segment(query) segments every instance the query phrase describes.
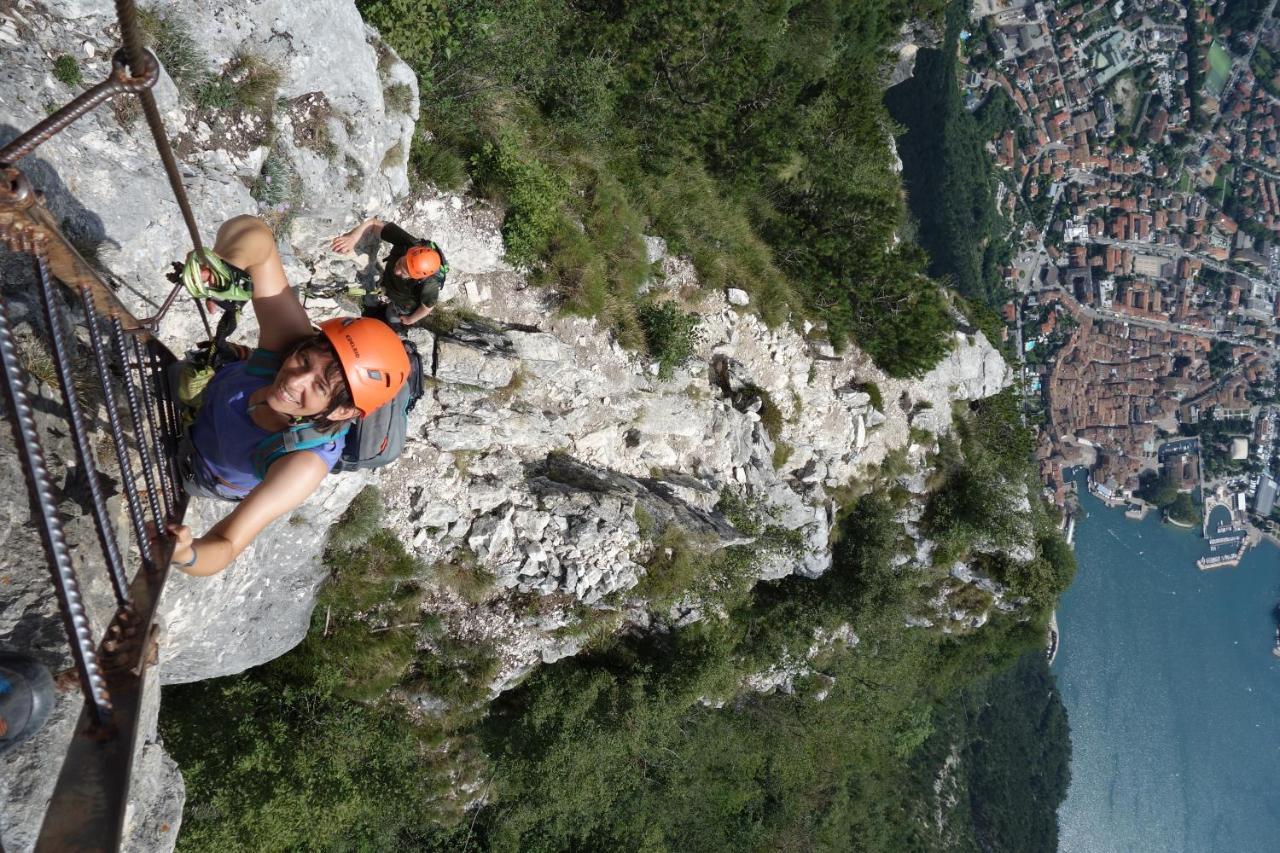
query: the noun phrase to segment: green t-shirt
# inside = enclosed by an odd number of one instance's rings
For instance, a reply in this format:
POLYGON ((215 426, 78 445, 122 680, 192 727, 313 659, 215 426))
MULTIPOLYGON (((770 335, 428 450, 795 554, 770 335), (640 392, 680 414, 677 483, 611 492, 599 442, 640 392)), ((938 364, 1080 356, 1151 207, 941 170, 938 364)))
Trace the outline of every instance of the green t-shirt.
POLYGON ((429 307, 434 306, 438 299, 440 289, 446 278, 448 266, 443 252, 433 241, 412 236, 394 223, 386 223, 381 230, 381 239, 394 247, 385 262, 381 282, 382 291, 394 306, 403 313, 409 313, 417 309, 419 305, 429 307), (423 280, 398 276, 394 270, 398 261, 414 246, 423 246, 434 250, 440 255, 441 265, 436 274, 423 280))

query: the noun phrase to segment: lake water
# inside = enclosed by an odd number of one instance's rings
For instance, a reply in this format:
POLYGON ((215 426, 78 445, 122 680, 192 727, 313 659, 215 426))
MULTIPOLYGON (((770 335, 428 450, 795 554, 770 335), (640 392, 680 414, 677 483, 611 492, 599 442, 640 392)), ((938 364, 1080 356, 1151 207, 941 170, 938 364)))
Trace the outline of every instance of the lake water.
POLYGON ((1085 512, 1076 530, 1077 578, 1062 598, 1058 613, 1063 642, 1054 669, 1069 716, 1073 749, 1071 788, 1060 812, 1060 848, 1066 853, 1160 852, 1211 853, 1273 853, 1280 850, 1280 661, 1271 654, 1275 633, 1273 609, 1280 598, 1280 550, 1265 543, 1251 550, 1237 568, 1201 573, 1193 561, 1208 549, 1198 533, 1163 526, 1154 514, 1142 522, 1127 521, 1120 510, 1110 510, 1080 488, 1085 512))

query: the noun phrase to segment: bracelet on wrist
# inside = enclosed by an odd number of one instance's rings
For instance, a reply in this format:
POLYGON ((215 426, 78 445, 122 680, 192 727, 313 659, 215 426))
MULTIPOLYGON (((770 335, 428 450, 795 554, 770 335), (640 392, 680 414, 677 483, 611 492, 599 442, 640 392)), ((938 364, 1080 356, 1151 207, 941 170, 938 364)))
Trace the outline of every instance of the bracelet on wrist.
POLYGON ((197 562, 197 553, 194 544, 191 547, 191 557, 188 561, 184 562, 171 561, 171 566, 180 569, 184 569, 192 567, 197 562))

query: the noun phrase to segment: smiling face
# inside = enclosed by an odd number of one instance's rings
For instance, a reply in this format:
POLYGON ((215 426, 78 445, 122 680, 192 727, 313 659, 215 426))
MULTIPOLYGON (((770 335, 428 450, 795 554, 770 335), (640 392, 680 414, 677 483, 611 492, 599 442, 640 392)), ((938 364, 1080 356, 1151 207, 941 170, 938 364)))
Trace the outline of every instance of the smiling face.
POLYGON ((341 406, 330 412, 336 396, 345 390, 340 366, 332 353, 316 347, 305 347, 286 358, 270 388, 266 401, 270 409, 292 418, 308 418, 327 413, 331 420, 344 420, 358 414, 352 406, 341 406))

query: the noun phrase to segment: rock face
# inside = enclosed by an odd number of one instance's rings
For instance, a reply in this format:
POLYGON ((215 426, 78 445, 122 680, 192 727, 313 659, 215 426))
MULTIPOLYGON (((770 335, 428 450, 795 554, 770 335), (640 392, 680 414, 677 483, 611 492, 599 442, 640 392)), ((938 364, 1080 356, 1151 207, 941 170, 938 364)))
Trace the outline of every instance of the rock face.
MULTIPOLYGON (((327 234, 354 208, 377 208, 408 191, 404 162, 418 108, 416 78, 362 21, 351 2, 152 3, 186 23, 212 74, 229 70, 235 56, 251 54, 281 69, 271 139, 259 115, 222 116, 199 110, 164 73, 155 90, 205 242, 227 216, 263 209, 250 191, 271 155, 297 177, 291 196, 306 221, 327 234)), ((159 273, 191 247, 144 123, 104 106, 72 126, 19 164, 82 253, 94 257, 136 316, 150 316, 168 286, 159 273)), ((161 665, 152 677, 175 683, 233 673, 273 658, 297 643, 305 633, 316 587, 323 576, 318 558, 328 526, 362 484, 358 477, 333 478, 304 508, 275 524, 234 567, 211 583, 178 576, 169 583, 161 665)), ((51 57, 72 54, 88 85, 106 76, 118 39, 111 3, 60 0, 40 4, 19 0, 0 13, 0 142, 6 142, 77 93, 51 76, 51 57)), ((0 474, 10 493, 0 528, 0 645, 32 650, 57 672, 71 665, 38 539, 25 522, 29 514, 19 467, 8 450, 0 454, 0 474)), ((31 850, 81 704, 77 692, 61 695, 51 721, 35 739, 0 759, 0 849, 31 850)), ((171 850, 179 827, 184 796, 180 774, 154 736, 161 691, 153 684, 144 715, 125 850, 171 850)), ((110 619, 112 599, 105 575, 81 565, 81 580, 95 631, 110 619)), ((194 309, 182 299, 164 321, 162 334, 178 351, 203 335, 194 309)), ((31 287, 26 261, 0 252, 7 297, 31 287)), ((92 542, 92 528, 81 505, 67 508, 69 540, 92 542)), ((196 501, 189 516, 202 530, 226 510, 196 501)), ((287 238, 280 247, 294 280, 311 279, 287 238)), ((71 451, 55 441, 46 447, 54 472, 64 471, 71 451)), ((22 302, 9 304, 19 330, 29 323, 22 302)))
MULTIPOLYGON (((156 95, 175 134, 193 206, 209 241, 218 222, 254 209, 279 221, 285 211, 262 208, 250 192, 270 158, 288 162, 298 182, 296 217, 279 237, 287 275, 307 292, 313 320, 341 313, 337 301, 313 295, 376 277, 375 245, 350 258, 327 252, 328 240, 364 216, 379 215, 444 246, 452 267, 441 301, 456 322, 409 331, 430 370, 429 392, 412 413, 406 453, 397 464, 373 473, 333 475, 303 507, 270 526, 232 567, 215 578, 174 577, 166 593, 159 679, 170 684, 236 673, 286 652, 304 636, 323 571, 320 560, 327 528, 364 484, 377 483, 387 500, 387 522, 425 565, 465 557, 494 579, 480 602, 440 585, 426 599, 450 631, 494 648, 503 661, 494 692, 535 666, 577 652, 582 611, 611 611, 621 623, 648 618, 635 590, 664 528, 676 525, 710 549, 748 541, 715 508, 730 493, 803 542, 799 554, 772 555, 758 567, 760 576, 817 575, 829 568, 834 491, 871 472, 896 450, 922 463, 921 435, 948 431, 953 401, 983 398, 1008 384, 1010 371, 983 336, 957 333, 952 352, 925 376, 910 381, 887 378, 858 350, 838 354, 791 328, 767 328, 735 292, 704 294, 695 355, 665 379, 654 377, 649 360, 624 350, 593 320, 560 315, 552 298, 504 263, 499 210, 470 198, 429 193, 408 197, 404 163, 418 100, 412 73, 362 23, 349 1, 215 0, 212 4, 169 4, 190 27, 213 69, 229 68, 243 49, 257 51, 283 70, 274 138, 255 140, 252 116, 238 129, 202 112, 164 76, 156 95), (536 598, 536 617, 512 605, 519 596, 536 598)), ((69 232, 98 258, 136 315, 147 316, 168 287, 157 273, 190 246, 142 124, 126 127, 104 110, 83 120, 22 164, 69 232)), ((49 58, 78 47, 87 80, 102 76, 115 39, 100 4, 15 0, 0 21, 7 62, 0 69, 0 140, 10 138, 73 93, 49 75, 49 58)), ((0 573, 8 583, 0 609, 0 643, 37 649, 53 667, 68 663, 55 613, 22 500, 14 499, 0 518, 0 573)), ((29 850, 57 770, 47 760, 68 737, 76 703, 68 697, 40 739, 2 759, 0 837, 5 850, 29 850)), ((143 749, 129 850, 171 847, 181 815, 181 782, 158 744, 143 749)), ((656 236, 645 240, 650 260, 663 270, 661 286, 677 296, 697 286, 693 268, 656 236)), ((182 299, 161 326, 161 336, 179 353, 204 336, 193 308, 182 299)), ((200 534, 227 507, 196 500, 187 519, 200 534)), ((801 668, 760 675, 758 690, 789 685, 801 668)), ((105 578, 90 592, 102 625, 111 606, 105 578)), ((0 452, 0 474, 20 496, 18 469, 0 452)), ((698 601, 686 601, 671 620, 699 618, 698 601)), ((250 312, 239 335, 251 340, 255 330, 250 312)), ((83 539, 87 522, 68 512, 83 539)))

